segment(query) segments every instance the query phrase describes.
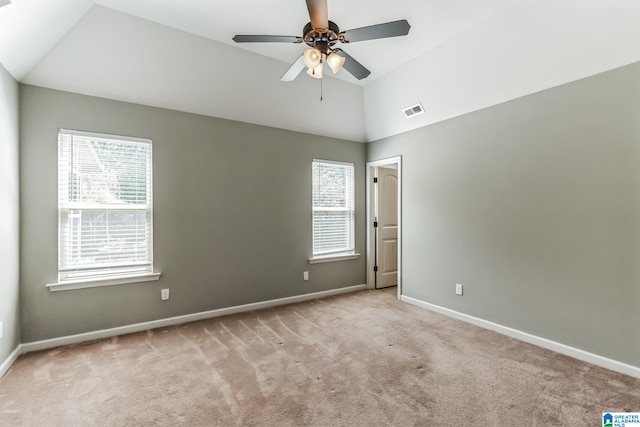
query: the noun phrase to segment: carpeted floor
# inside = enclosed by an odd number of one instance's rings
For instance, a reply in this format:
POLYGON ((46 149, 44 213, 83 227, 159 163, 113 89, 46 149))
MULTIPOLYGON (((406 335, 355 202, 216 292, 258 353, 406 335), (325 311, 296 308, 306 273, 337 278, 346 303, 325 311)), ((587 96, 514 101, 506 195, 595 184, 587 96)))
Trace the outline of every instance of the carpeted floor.
POLYGON ((0 381, 0 426, 308 426, 456 426, 600 426, 602 411, 640 411, 640 381, 563 356, 396 300, 393 291, 365 291, 277 308, 224 317, 23 355, 0 381))

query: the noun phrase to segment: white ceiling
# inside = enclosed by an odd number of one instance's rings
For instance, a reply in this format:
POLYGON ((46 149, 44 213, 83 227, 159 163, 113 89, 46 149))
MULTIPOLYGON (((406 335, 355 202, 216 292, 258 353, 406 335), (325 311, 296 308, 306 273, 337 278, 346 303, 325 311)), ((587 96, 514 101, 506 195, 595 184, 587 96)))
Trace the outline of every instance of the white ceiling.
POLYGON ((304 0, 238 1, 184 0, 18 0, 0 10, 0 63, 20 82, 70 91, 358 141, 376 140, 640 60, 640 3, 636 0, 389 0, 329 1, 329 17, 343 30, 406 18, 412 26, 409 36, 355 43, 343 48, 373 72, 368 78, 358 82, 343 69, 336 78, 324 78, 324 101, 319 101, 320 84, 303 74, 293 83, 280 83, 279 77, 305 48, 297 44, 236 44, 230 39, 236 34, 300 35, 309 18, 304 0), (401 109, 421 101, 428 111, 415 119, 405 120, 401 109))
MULTIPOLYGON (((405 37, 356 43, 343 47, 352 56, 372 71, 372 75, 361 83, 365 83, 385 74, 436 46, 507 5, 510 0, 458 0, 436 1, 414 0, 393 1, 383 0, 353 0, 346 2, 328 0, 329 16, 341 29, 345 30, 407 18, 412 26, 409 36, 405 37)), ((280 0, 260 1, 256 0, 224 1, 184 0, 96 0, 96 3, 151 21, 225 43, 292 64, 306 46, 300 45, 264 43, 246 44, 235 44, 231 38, 236 34, 262 34, 302 36, 303 27, 309 20, 305 0, 280 0)), ((352 82, 359 82, 345 72, 338 75, 352 82)))

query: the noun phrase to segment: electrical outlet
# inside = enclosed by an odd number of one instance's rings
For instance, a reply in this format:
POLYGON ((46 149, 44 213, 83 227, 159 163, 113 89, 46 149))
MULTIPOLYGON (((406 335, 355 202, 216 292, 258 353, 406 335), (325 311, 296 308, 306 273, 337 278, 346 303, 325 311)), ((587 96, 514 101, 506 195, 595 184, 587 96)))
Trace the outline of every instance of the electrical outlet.
POLYGON ((309 273, 308 271, 304 271, 303 274, 303 279, 306 281, 310 280, 309 279, 309 273))
POLYGON ((456 284, 456 295, 462 296, 463 294, 463 285, 461 284, 456 284))
POLYGON ((168 300, 170 295, 170 291, 167 287, 167 289, 161 289, 161 300, 168 300))

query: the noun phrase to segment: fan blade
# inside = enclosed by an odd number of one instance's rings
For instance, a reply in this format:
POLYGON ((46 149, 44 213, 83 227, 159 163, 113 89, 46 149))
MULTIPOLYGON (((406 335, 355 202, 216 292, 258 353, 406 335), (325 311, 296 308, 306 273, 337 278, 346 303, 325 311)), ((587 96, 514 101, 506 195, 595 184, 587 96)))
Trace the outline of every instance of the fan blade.
POLYGON ((268 42, 285 43, 298 43, 302 42, 302 38, 294 36, 286 36, 264 35, 235 35, 233 38, 234 41, 238 43, 268 42))
POLYGON ((281 81, 286 81, 284 82, 292 81, 299 75, 301 71, 305 69, 306 67, 303 60, 303 56, 301 54, 298 59, 294 62, 281 78, 281 81))
POLYGON ((340 50, 336 49, 335 53, 347 59, 342 67, 345 69, 356 78, 359 80, 366 78, 370 73, 370 71, 348 54, 344 50, 340 50))
POLYGON ((341 32, 344 38, 345 42, 355 42, 376 39, 400 36, 403 36, 408 34, 411 27, 407 20, 400 20, 396 21, 359 28, 341 32))
POLYGON ((328 11, 327 0, 306 0, 308 10, 312 27, 318 29, 328 29, 328 11))

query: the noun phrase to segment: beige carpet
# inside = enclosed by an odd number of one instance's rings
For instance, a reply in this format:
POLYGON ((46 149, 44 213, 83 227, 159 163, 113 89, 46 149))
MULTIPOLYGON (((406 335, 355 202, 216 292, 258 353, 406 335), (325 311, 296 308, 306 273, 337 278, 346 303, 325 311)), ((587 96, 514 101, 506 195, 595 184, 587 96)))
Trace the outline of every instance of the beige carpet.
POLYGON ((464 425, 475 426, 600 426, 602 411, 640 411, 640 381, 397 301, 390 291, 366 291, 277 308, 187 324, 24 355, 0 381, 0 426, 207 426, 216 425, 269 426, 412 426, 464 425))

